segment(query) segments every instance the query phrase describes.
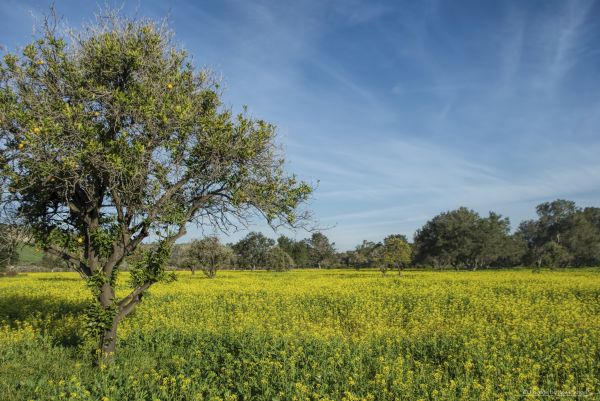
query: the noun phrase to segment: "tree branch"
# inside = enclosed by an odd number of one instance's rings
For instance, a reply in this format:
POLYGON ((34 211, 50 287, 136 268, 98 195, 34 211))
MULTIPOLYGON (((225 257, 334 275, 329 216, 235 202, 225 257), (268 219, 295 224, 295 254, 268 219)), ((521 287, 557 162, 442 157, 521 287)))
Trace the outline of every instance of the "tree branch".
POLYGON ((61 258, 67 262, 73 264, 74 268, 78 272, 86 277, 92 276, 92 272, 88 265, 78 257, 73 255, 66 251, 62 249, 56 247, 51 245, 46 247, 46 251, 52 254, 61 258), (74 266, 79 266, 77 268, 74 266))

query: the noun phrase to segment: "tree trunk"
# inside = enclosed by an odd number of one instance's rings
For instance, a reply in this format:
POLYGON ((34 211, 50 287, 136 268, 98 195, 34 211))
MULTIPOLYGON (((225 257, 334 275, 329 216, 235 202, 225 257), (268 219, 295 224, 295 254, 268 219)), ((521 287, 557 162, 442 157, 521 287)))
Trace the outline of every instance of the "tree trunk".
POLYGON ((114 317, 111 327, 103 332, 100 337, 98 349, 100 353, 99 360, 110 363, 113 359, 115 354, 116 349, 117 331, 117 326, 121 318, 118 315, 114 317))
MULTIPOLYGON (((116 348, 116 337, 117 327, 120 317, 118 313, 113 318, 111 326, 103 331, 100 336, 98 346, 98 361, 109 362, 113 359, 116 348)), ((109 285, 111 284, 107 282, 102 285, 98 301, 105 310, 113 307, 114 297, 114 289, 109 285)))

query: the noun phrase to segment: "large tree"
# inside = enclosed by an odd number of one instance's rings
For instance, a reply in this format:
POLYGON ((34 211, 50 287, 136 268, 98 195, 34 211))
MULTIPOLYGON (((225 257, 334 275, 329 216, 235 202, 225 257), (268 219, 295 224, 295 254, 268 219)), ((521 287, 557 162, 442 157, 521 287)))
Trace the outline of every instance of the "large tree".
POLYGON ((558 199, 551 202, 542 203, 536 207, 538 218, 521 223, 517 232, 525 241, 527 245, 527 250, 525 262, 538 268, 545 265, 553 267, 560 266, 588 266, 600 263, 600 209, 592 207, 582 209, 576 206, 573 201, 558 199))
MULTIPOLYGON (((421 265, 432 264, 436 266, 451 266, 457 269, 463 267, 474 269, 499 265, 508 247, 512 246, 509 234, 510 226, 509 220, 493 212, 489 213, 488 217, 483 218, 477 213, 462 206, 461 208, 439 214, 429 221, 415 233, 415 261, 421 265)), ((516 252, 512 249, 510 253, 516 252)))
POLYGON ((464 207, 455 210, 442 213, 434 217, 416 232, 414 240, 415 248, 415 258, 418 263, 445 266, 451 266, 456 268, 470 266, 474 260, 477 234, 475 233, 480 217, 477 213, 464 207))
POLYGON ((172 279, 165 269, 173 243, 186 233, 187 223, 208 224, 224 230, 259 214, 272 225, 284 224, 297 225, 306 216, 297 209, 311 194, 311 186, 285 173, 273 125, 243 113, 236 114, 221 105, 219 85, 208 71, 195 68, 185 52, 173 44, 171 35, 164 25, 144 20, 127 20, 108 13, 80 32, 58 32, 52 19, 47 20, 42 35, 19 54, 6 54, 0 67, 0 147, 5 187, 10 192, 9 203, 18 206, 19 214, 33 230, 37 243, 45 250, 61 257, 87 281, 92 289, 94 302, 89 314, 92 331, 98 338, 99 357, 109 357, 115 352, 117 324, 132 312, 150 286, 158 281, 172 279), (117 273, 125 257, 135 251, 144 240, 152 240, 156 245, 146 248, 131 272, 131 293, 119 298, 115 292, 117 273))

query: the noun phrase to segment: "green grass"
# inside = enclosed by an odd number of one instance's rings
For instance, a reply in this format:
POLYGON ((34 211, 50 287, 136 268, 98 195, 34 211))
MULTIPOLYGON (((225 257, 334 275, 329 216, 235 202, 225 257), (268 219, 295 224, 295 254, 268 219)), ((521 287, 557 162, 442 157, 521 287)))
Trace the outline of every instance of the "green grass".
MULTIPOLYGON (((588 396, 600 392, 600 273, 595 269, 533 273, 529 270, 461 272, 406 271, 403 277, 371 271, 312 270, 283 273, 221 271, 214 280, 180 271, 176 284, 154 286, 137 309, 119 328, 118 354, 114 365, 97 368, 91 366, 92 341, 84 338, 83 311, 90 296, 82 281, 73 273, 40 273, 0 279, 0 400, 149 400, 481 400, 556 399, 558 394, 579 394, 588 396), (552 397, 525 397, 524 394, 552 393, 552 397)), ((126 293, 126 277, 122 276, 119 293, 126 293)))
POLYGON ((20 248, 19 255, 19 264, 37 264, 42 260, 43 256, 43 252, 30 245, 26 245, 20 248))

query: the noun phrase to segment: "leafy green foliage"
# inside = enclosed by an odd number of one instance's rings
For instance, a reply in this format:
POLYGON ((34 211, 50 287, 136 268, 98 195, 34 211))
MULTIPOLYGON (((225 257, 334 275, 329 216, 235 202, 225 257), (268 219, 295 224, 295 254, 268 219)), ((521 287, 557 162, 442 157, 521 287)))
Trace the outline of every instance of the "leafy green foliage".
POLYGON ((350 251, 347 256, 347 264, 354 267, 358 269, 365 267, 369 267, 373 266, 376 262, 379 254, 379 249, 382 245, 381 243, 377 243, 370 241, 365 240, 359 245, 357 245, 354 251, 350 251))
POLYGON ((508 218, 503 218, 498 214, 490 212, 488 217, 483 218, 473 211, 463 207, 456 210, 442 213, 427 222, 415 235, 415 262, 424 265, 433 265, 438 267, 451 266, 455 268, 465 267, 474 269, 499 265, 506 248, 511 240, 509 235, 510 225, 508 218))
POLYGON ((377 262, 382 273, 386 273, 388 269, 397 269, 399 273, 411 263, 412 255, 412 249, 406 238, 402 235, 390 235, 384 239, 383 246, 378 248, 378 258, 377 262))
POLYGON ((189 269, 194 273, 198 265, 208 278, 215 278, 218 269, 226 267, 232 263, 234 259, 234 254, 231 248, 221 244, 217 237, 209 236, 199 240, 194 240, 190 245, 187 251, 187 262, 189 269))
POLYGON ((130 270, 130 285, 134 288, 140 287, 147 283, 155 283, 160 281, 168 283, 174 281, 176 277, 174 272, 165 270, 170 257, 171 246, 168 242, 163 240, 156 245, 142 250, 142 257, 134 264, 130 270))
POLYGON ((310 256, 309 252, 310 248, 306 240, 297 241, 291 238, 281 235, 277 240, 277 246, 284 250, 287 254, 291 256, 293 260, 296 267, 306 267, 310 266, 310 256))
MULTIPOLYGON (((111 284, 126 257, 148 239, 158 242, 131 268, 131 294, 119 299, 112 285, 103 285, 96 299, 105 310, 117 309, 116 322, 134 309, 142 294, 154 283, 173 278, 165 270, 171 245, 186 232, 186 224, 195 223, 223 230, 263 215, 271 225, 303 225, 308 215, 299 209, 311 194, 311 186, 284 172, 284 159, 278 150, 275 126, 263 120, 252 118, 245 112, 237 114, 222 105, 220 87, 209 71, 195 69, 186 52, 173 44, 172 34, 162 25, 147 20, 128 20, 110 12, 80 31, 57 32, 55 21, 47 20, 43 35, 25 47, 21 54, 6 54, 0 64, 0 153, 2 157, 1 186, 11 195, 2 201, 17 208, 19 218, 32 228, 35 240, 44 250, 60 257, 84 277, 102 276, 111 284)), ((108 335, 114 343, 114 328, 108 335)))
POLYGON ((309 255, 312 266, 320 268, 333 262, 335 254, 335 243, 331 243, 327 237, 322 232, 314 232, 307 241, 309 249, 309 255))
POLYGON ((294 261, 288 253, 278 246, 275 246, 268 250, 267 259, 268 269, 274 271, 281 272, 291 270, 294 266, 294 261))
POLYGON ((537 206, 538 219, 525 221, 520 224, 517 234, 525 241, 527 251, 524 262, 535 267, 545 266, 554 267, 577 266, 592 266, 600 263, 600 225, 598 225, 598 208, 587 208, 583 209, 576 207, 575 202, 559 199, 552 202, 543 203, 537 206))
POLYGON ((258 232, 251 232, 235 244, 232 247, 236 255, 238 265, 243 268, 251 269, 264 268, 268 268, 268 251, 274 246, 275 241, 258 232))

